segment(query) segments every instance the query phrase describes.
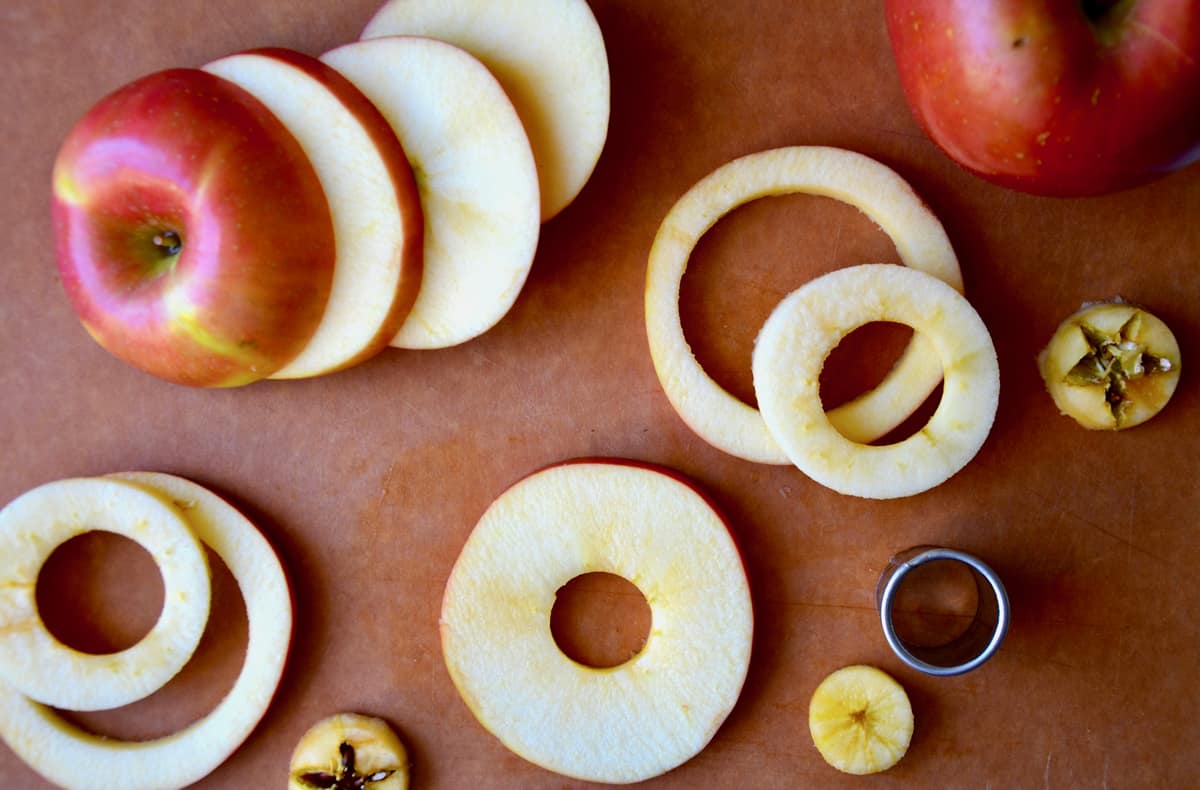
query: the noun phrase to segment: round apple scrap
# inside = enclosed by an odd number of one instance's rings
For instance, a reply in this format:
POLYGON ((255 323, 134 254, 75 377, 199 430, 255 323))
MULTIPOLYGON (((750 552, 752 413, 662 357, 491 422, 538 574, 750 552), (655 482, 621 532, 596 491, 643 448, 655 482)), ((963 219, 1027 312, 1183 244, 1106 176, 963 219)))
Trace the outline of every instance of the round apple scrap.
POLYGON ((1075 419, 1081 425, 1092 430, 1121 430, 1139 425, 1157 414, 1169 401, 1177 386, 1181 369, 1181 352, 1173 333, 1159 318, 1138 307, 1118 300, 1087 305, 1063 322, 1039 357, 1039 369, 1049 392, 1061 412, 1075 419))
POLYGON ((540 181, 542 221, 549 220, 574 200, 592 174, 607 137, 610 108, 610 81, 607 54, 599 26, 586 0, 391 0, 380 9, 363 32, 362 39, 399 35, 423 36, 444 41, 472 53, 496 76, 515 106, 532 145, 540 181))
POLYGON ((361 788, 365 790, 405 790, 409 783, 408 756, 403 743, 389 725, 381 719, 353 713, 339 713, 317 722, 302 736, 292 755, 288 785, 289 790, 337 790, 344 787, 361 788))
POLYGON ((285 49, 264 49, 229 56, 205 65, 204 70, 234 83, 262 102, 293 134, 309 158, 328 199, 334 229, 336 256, 332 288, 323 316, 310 341, 300 354, 270 376, 276 380, 317 376, 340 370, 362 361, 387 347, 407 316, 418 293, 421 277, 423 218, 413 175, 404 151, 387 122, 366 97, 336 71, 315 58, 285 49))
POLYGON ((441 620, 443 654, 454 684, 480 723, 516 754, 551 771, 586 780, 626 784, 656 776, 684 763, 706 746, 736 702, 748 669, 753 627, 749 589, 738 550, 722 518, 690 484, 663 472, 621 462, 580 462, 553 467, 526 478, 500 496, 476 525, 453 569, 444 596, 441 620), (557 590, 573 578, 594 571, 620 575, 638 586, 652 610, 652 629, 641 652, 624 664, 601 670, 567 659, 551 635, 550 616, 557 590))
POLYGON ((390 344, 403 348, 428 349, 454 346, 485 332, 502 319, 516 299, 532 266, 540 231, 537 174, 529 142, 514 108, 498 82, 479 61, 460 49, 438 41, 409 37, 390 37, 348 44, 323 55, 321 59, 347 77, 377 106, 391 125, 412 162, 425 218, 424 272, 416 304, 390 344))
POLYGON ((0 677, 20 693, 45 704, 76 711, 110 709, 140 700, 164 686, 190 659, 204 631, 210 610, 210 570, 200 545, 177 509, 154 495, 126 482, 100 479, 66 479, 43 485, 22 495, 0 511, 0 677), (36 589, 39 572, 55 549, 73 537, 95 530, 113 532, 136 542, 150 553, 161 572, 164 590, 162 611, 154 627, 137 644, 113 654, 97 655, 79 652, 61 643, 46 628, 37 610, 36 589))
MULTIPOLYGON (((656 373, 672 405, 691 429, 713 446, 738 457, 759 463, 785 464, 789 461, 758 412, 720 387, 701 367, 685 338, 679 311, 680 287, 690 254, 701 236, 723 216, 743 204, 759 198, 800 192, 834 198, 859 208, 891 237, 904 264, 939 278, 961 292, 962 280, 956 256, 939 221, 898 174, 873 159, 845 150, 822 147, 790 147, 757 153, 729 162, 696 184, 680 199, 663 220, 650 253, 645 298, 648 339, 656 373)), ((920 406, 942 379, 937 354, 925 339, 916 336, 879 387, 829 412, 829 419, 843 435, 856 442, 871 442, 888 433, 920 406)))
POLYGON ((171 790, 197 782, 226 760, 252 731, 268 706, 280 680, 291 634, 292 618, 290 591, 277 556, 260 532, 232 506, 205 489, 189 481, 160 473, 127 473, 117 477, 171 499, 184 514, 196 536, 224 561, 237 582, 245 602, 249 625, 249 639, 244 666, 229 694, 207 716, 171 736, 144 742, 125 742, 92 735, 72 726, 53 711, 25 697, 9 685, 0 683, 0 736, 16 754, 47 780, 73 790, 171 790))
POLYGON ((934 488, 956 473, 977 454, 990 431, 999 401, 999 367, 992 340, 982 320, 963 296, 940 280, 922 272, 889 264, 867 264, 839 270, 815 279, 786 297, 773 311, 757 339, 753 357, 754 388, 764 420, 793 463, 812 479, 841 493, 879 499, 904 497, 934 488), (873 446, 850 441, 835 428, 819 402, 819 377, 824 360, 844 335, 873 320, 904 323, 928 338, 939 359, 946 378, 940 404, 925 427, 902 442, 885 446, 873 446))

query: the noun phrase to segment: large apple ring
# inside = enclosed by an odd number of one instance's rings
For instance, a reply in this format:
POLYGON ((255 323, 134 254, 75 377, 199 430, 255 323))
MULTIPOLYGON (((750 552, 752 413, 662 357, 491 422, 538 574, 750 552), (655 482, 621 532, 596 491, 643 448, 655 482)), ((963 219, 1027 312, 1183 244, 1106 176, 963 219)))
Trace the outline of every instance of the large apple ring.
MULTIPOLYGON (((900 176, 882 164, 861 154, 828 147, 789 147, 752 154, 726 164, 693 186, 670 210, 659 229, 649 257, 645 302, 647 329, 652 359, 661 384, 679 416, 702 438, 719 449, 750 461, 785 465, 789 459, 769 431, 758 411, 721 388, 700 366, 684 336, 679 308, 680 287, 688 259, 700 237, 730 210, 758 198, 794 193, 805 193, 835 198, 859 208, 892 238, 901 260, 908 266, 928 273, 962 291, 962 280, 956 256, 940 222, 900 176)), ((914 337, 895 366, 877 388, 829 412, 830 420, 842 434, 857 442, 872 442, 892 430, 921 405, 943 377, 935 352, 922 338, 914 337)))
POLYGON ((140 700, 161 688, 189 661, 204 631, 209 613, 210 593, 209 569, 203 550, 180 512, 163 500, 127 482, 99 479, 68 479, 45 484, 20 496, 0 512, 0 678, 27 696, 45 704, 76 711, 109 709, 140 700), (164 607, 154 627, 138 643, 115 654, 96 655, 79 652, 58 641, 47 629, 38 612, 35 591, 40 570, 55 549, 73 537, 95 530, 111 532, 135 541, 150 553, 162 574, 164 607))
POLYGON ((126 742, 95 736, 70 725, 50 709, 32 701, 7 684, 0 683, 0 735, 23 760, 46 779, 67 788, 94 790, 156 790, 187 786, 197 782, 221 764, 249 735, 267 708, 280 679, 291 636, 292 614, 289 587, 279 560, 261 533, 231 505, 198 485, 176 477, 155 473, 130 473, 119 477, 172 499, 184 513, 196 536, 222 559, 239 585, 247 612, 249 636, 244 665, 231 691, 208 715, 175 734, 148 742, 126 742))
POLYGON ((841 493, 879 499, 908 496, 930 489, 951 477, 976 455, 989 434, 999 402, 999 367, 992 340, 981 318, 962 295, 936 277, 890 264, 867 264, 831 272, 795 290, 776 307, 758 336, 753 356, 754 388, 764 420, 793 463, 812 479, 841 493), (834 427, 820 405, 819 378, 824 359, 845 334, 871 321, 903 322, 930 340, 945 376, 942 398, 931 420, 918 432, 896 445, 873 446, 850 441, 834 427))
POLYGON ((693 487, 667 473, 617 460, 563 464, 534 474, 509 489, 490 506, 469 537, 447 583, 441 617, 442 648, 448 670, 463 699, 481 723, 517 755, 554 772, 591 781, 630 783, 655 776, 682 764, 705 747, 736 702, 748 669, 753 627, 749 588, 739 553, 723 520, 693 487), (549 628, 556 592, 576 575, 601 571, 622 576, 640 588, 652 612, 652 628, 642 650, 625 664, 599 670, 572 661, 559 649, 549 628))

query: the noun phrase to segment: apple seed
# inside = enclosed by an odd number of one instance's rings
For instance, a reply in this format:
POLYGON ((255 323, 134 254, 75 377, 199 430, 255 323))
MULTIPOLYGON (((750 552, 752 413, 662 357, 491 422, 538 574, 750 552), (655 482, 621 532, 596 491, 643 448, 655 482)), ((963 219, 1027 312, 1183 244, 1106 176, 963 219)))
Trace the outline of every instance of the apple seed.
POLYGON ((304 786, 326 790, 365 790, 367 786, 387 779, 394 772, 390 770, 381 770, 365 776, 357 772, 355 765, 356 761, 355 748, 344 740, 339 746, 340 766, 336 775, 325 772, 307 772, 297 775, 298 782, 304 786))

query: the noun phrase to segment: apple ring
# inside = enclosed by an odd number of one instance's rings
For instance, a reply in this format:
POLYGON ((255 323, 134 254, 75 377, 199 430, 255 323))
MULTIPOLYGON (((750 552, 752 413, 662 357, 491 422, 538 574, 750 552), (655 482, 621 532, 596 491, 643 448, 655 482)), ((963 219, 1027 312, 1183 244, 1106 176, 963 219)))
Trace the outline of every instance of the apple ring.
POLYGON ((184 513, 196 536, 223 560, 237 582, 244 599, 250 632, 244 666, 228 695, 205 717, 170 736, 145 742, 119 741, 89 734, 67 723, 55 712, 31 700, 7 684, 0 683, 0 736, 28 765, 50 781, 67 788, 94 790, 155 790, 187 786, 197 782, 221 764, 249 735, 267 708, 280 679, 291 635, 292 613, 289 586, 276 554, 256 527, 228 503, 193 482, 159 473, 128 473, 118 477, 173 499, 184 513))
POLYGON ((753 359, 754 388, 764 420, 793 463, 813 480, 844 494, 881 499, 909 496, 935 487, 953 475, 975 456, 989 434, 999 402, 999 367, 992 340, 981 318, 962 295, 940 280, 922 272, 890 264, 867 264, 836 271, 815 279, 786 297, 774 310, 757 338, 753 359), (874 320, 904 323, 929 339, 938 356, 945 378, 942 399, 927 426, 900 443, 874 447, 849 440, 836 429, 819 402, 819 378, 824 359, 846 333, 874 320))
MULTIPOLYGON (((789 147, 752 154, 726 164, 693 186, 673 207, 662 222, 650 253, 645 298, 647 330, 653 363, 660 382, 675 410, 694 432, 715 447, 745 460, 782 465, 789 461, 758 412, 723 389, 701 368, 684 336, 679 309, 680 288, 688 259, 701 236, 729 211, 758 198, 802 192, 834 198, 859 208, 891 237, 904 264, 932 275, 962 291, 962 280, 956 256, 940 222, 900 176, 882 164, 861 154, 828 147, 789 147)), ((929 396, 943 376, 935 352, 925 341, 916 336, 880 386, 829 412, 830 421, 846 436, 857 442, 872 442, 899 425, 929 396)))
POLYGON ((659 775, 685 762, 705 747, 736 702, 748 669, 753 628, 750 592, 739 553, 722 518, 691 485, 665 472, 620 461, 573 462, 540 471, 511 487, 490 506, 468 539, 447 582, 440 623, 444 660, 458 691, 479 722, 519 756, 556 773, 591 781, 630 783, 659 775), (600 670, 573 662, 559 649, 550 630, 550 617, 557 590, 577 575, 601 571, 625 577, 642 591, 652 611, 652 629, 641 651, 624 664, 600 670))
POLYGON ((161 688, 189 661, 205 630, 210 606, 210 576, 205 554, 181 514, 165 501, 127 482, 99 479, 66 479, 42 485, 20 496, 0 511, 0 677, 20 692, 44 704, 77 711, 109 709, 140 700, 161 688), (161 573, 163 585, 163 608, 155 625, 139 642, 123 651, 104 655, 87 654, 68 647, 50 633, 38 613, 36 597, 37 575, 54 550, 71 538, 97 529, 132 539, 151 554, 161 573))

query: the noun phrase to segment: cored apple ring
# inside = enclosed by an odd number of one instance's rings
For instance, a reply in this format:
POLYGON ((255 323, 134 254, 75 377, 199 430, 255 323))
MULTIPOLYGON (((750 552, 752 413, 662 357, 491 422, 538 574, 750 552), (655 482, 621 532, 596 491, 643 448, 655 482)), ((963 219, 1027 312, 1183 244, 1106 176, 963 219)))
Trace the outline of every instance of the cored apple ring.
POLYGON ((750 593, 740 555, 722 518, 691 485, 666 473, 621 461, 588 461, 555 466, 528 477, 505 492, 488 508, 465 544, 446 585, 440 625, 445 662, 462 698, 483 725, 519 756, 556 773, 592 781, 628 783, 656 776, 690 759, 708 743, 737 700, 748 669, 753 627, 750 593), (625 663, 601 670, 574 662, 559 649, 549 627, 557 590, 577 575, 601 571, 622 576, 640 588, 652 612, 652 628, 641 651, 625 663))
POLYGON ((27 696, 45 704, 76 711, 109 709, 140 700, 161 688, 189 661, 204 631, 209 613, 210 593, 209 569, 203 550, 181 514, 167 502, 128 482, 102 479, 68 479, 45 484, 22 495, 0 511, 0 678, 27 696), (155 625, 137 644, 107 656, 86 654, 64 645, 48 631, 37 610, 36 589, 39 572, 55 549, 73 537, 95 530, 111 532, 135 541, 150 553, 160 570, 163 584, 163 608, 155 625))
POLYGON ((936 277, 893 264, 867 264, 839 270, 815 279, 786 297, 774 310, 759 334, 753 356, 754 388, 764 420, 792 462, 812 479, 841 493, 880 499, 908 496, 930 489, 957 473, 980 450, 993 424, 999 397, 999 367, 992 340, 981 318, 962 295, 936 277), (927 338, 935 351, 945 376, 942 398, 931 420, 918 432, 896 444, 876 447, 851 441, 836 429, 820 404, 819 379, 824 359, 846 333, 874 320, 904 323, 927 338))
POLYGON ((200 486, 177 477, 155 473, 129 473, 118 477, 175 500, 197 537, 223 560, 240 587, 248 616, 249 636, 244 665, 229 694, 206 717, 167 737, 144 742, 127 742, 91 735, 67 723, 53 711, 25 697, 9 685, 0 683, 0 736, 29 765, 48 780, 67 788, 94 790, 155 790, 193 785, 221 764, 248 736, 266 710, 281 677, 291 635, 292 613, 289 586, 277 556, 261 533, 231 505, 200 486))
MULTIPOLYGON (((684 336, 679 307, 680 288, 688 259, 701 236, 729 211, 755 199, 792 193, 806 193, 834 198, 859 208, 892 238, 901 260, 908 266, 929 273, 962 291, 962 280, 956 256, 940 222, 900 176, 882 164, 861 154, 828 147, 789 147, 752 154, 726 164, 693 186, 667 214, 658 232, 649 257, 645 302, 647 329, 651 354, 658 378, 677 413, 702 438, 719 449, 755 463, 784 464, 789 461, 756 410, 724 390, 701 368, 684 336)), ((919 407, 942 379, 935 352, 925 341, 916 336, 880 386, 829 412, 830 420, 847 438, 868 443, 888 433, 919 407)))

